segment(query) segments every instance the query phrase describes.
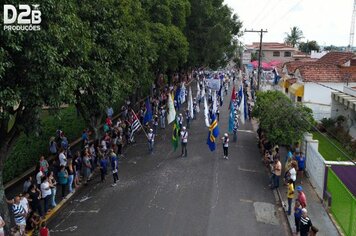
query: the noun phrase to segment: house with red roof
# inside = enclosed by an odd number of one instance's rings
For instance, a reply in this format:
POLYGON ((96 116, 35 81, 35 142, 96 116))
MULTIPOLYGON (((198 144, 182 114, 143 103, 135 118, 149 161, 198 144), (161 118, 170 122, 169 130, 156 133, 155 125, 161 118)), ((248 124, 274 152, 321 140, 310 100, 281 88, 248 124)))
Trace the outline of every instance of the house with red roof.
MULTIPOLYGON (((277 61, 282 63, 282 64, 286 62, 296 60, 292 57, 298 52, 298 49, 284 43, 272 42, 263 42, 262 45, 262 62, 264 62, 268 63, 273 61, 277 61)), ((253 52, 257 52, 259 51, 260 43, 258 42, 253 42, 252 45, 246 45, 246 47, 249 51, 253 52)))
POLYGON ((320 120, 325 117, 329 118, 331 114, 331 91, 343 91, 344 86, 356 86, 356 55, 350 52, 330 52, 317 60, 312 60, 310 59, 288 62, 283 65, 283 77, 280 82, 280 87, 293 101, 302 102, 313 110, 315 119, 320 120))

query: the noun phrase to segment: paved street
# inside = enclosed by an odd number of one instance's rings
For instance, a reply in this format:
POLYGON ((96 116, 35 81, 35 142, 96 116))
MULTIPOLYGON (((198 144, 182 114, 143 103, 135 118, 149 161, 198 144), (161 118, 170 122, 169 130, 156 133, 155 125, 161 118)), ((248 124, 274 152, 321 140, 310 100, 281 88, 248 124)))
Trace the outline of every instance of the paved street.
MULTIPOLYGON (((170 126, 164 130, 159 130, 159 135, 156 139, 154 154, 149 156, 147 145, 142 134, 137 139, 137 143, 127 149, 119 174, 120 180, 116 187, 111 187, 112 175, 107 176, 107 183, 99 184, 97 179, 93 180, 88 186, 83 188, 61 211, 50 223, 51 235, 183 235, 288 235, 283 214, 275 205, 275 198, 271 190, 267 187, 268 181, 268 175, 261 163, 256 143, 256 135, 252 130, 252 125, 248 122, 240 127, 237 143, 233 143, 230 135, 229 161, 223 159, 222 144, 220 139, 216 152, 210 152, 206 143, 208 128, 204 125, 202 109, 197 119, 193 121, 189 131, 188 158, 180 158, 180 149, 173 153, 171 142, 172 130, 170 126)), ((227 131, 228 123, 228 96, 226 96, 224 105, 220 110, 220 136, 227 131)))

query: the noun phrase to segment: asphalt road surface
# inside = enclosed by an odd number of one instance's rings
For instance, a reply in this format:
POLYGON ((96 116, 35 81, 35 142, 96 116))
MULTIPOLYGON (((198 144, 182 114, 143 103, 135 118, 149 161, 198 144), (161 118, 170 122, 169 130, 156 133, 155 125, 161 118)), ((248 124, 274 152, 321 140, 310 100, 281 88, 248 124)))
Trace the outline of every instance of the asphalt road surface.
MULTIPOLYGON (((249 121, 240 126, 237 143, 233 143, 230 135, 229 160, 223 160, 222 140, 219 140, 216 152, 211 152, 206 144, 208 129, 204 123, 202 110, 196 120, 192 121, 189 132, 188 149, 188 158, 180 158, 180 146, 177 151, 173 152, 171 142, 172 127, 168 126, 165 130, 159 130, 155 143, 154 153, 150 156, 147 144, 142 133, 137 138, 137 143, 127 148, 125 152, 125 158, 120 166, 119 181, 117 187, 111 187, 112 181, 112 175, 108 174, 106 183, 100 184, 98 178, 94 179, 87 187, 82 188, 50 223, 51 235, 121 235, 125 236, 138 235, 152 236, 169 235, 210 235, 214 236, 245 235, 288 235, 284 217, 276 202, 274 194, 268 187, 268 175, 262 164, 259 152, 256 144, 257 140, 256 135, 249 121)), ((228 123, 228 96, 226 96, 224 106, 220 108, 220 137, 227 131, 228 123)))

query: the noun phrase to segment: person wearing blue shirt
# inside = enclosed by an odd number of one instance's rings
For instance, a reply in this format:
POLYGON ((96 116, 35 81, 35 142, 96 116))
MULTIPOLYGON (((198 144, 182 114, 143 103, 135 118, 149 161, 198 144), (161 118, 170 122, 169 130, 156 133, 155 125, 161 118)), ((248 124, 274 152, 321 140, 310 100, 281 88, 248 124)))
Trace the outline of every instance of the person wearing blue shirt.
POLYGON ((105 176, 107 175, 107 171, 108 161, 106 157, 102 157, 100 161, 100 166, 101 178, 101 182, 105 182, 105 176))
POLYGON ((112 185, 113 187, 116 186, 116 182, 117 182, 119 178, 118 177, 118 160, 117 156, 111 148, 110 153, 111 165, 112 169, 112 173, 114 181, 114 183, 112 185))
POLYGON ((306 157, 304 156, 302 152, 300 152, 300 153, 296 155, 296 159, 298 163, 298 171, 300 179, 300 183, 302 184, 303 176, 305 168, 306 161, 306 157))

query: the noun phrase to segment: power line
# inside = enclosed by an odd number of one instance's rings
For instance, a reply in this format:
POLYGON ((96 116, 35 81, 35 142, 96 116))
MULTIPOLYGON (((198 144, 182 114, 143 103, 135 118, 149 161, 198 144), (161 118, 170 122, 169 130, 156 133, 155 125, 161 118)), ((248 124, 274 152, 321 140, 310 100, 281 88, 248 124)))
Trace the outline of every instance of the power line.
POLYGON ((295 5, 293 5, 284 15, 283 14, 280 18, 276 19, 271 25, 273 29, 273 26, 277 26, 276 23, 281 20, 285 18, 288 14, 298 6, 303 0, 298 1, 295 5))
POLYGON ((276 8, 276 6, 283 0, 281 0, 277 1, 274 5, 269 5, 273 7, 269 8, 267 6, 266 10, 262 16, 261 14, 261 18, 256 22, 259 23, 263 20, 264 21, 266 20, 265 17, 269 18, 268 17, 273 14, 269 14, 269 15, 267 14, 271 12, 270 11, 276 8))
POLYGON ((256 25, 255 24, 257 20, 258 19, 259 19, 263 12, 264 13, 266 10, 267 9, 269 8, 267 6, 272 2, 270 1, 266 1, 266 3, 261 9, 257 15, 256 13, 256 16, 252 22, 252 25, 256 25))

